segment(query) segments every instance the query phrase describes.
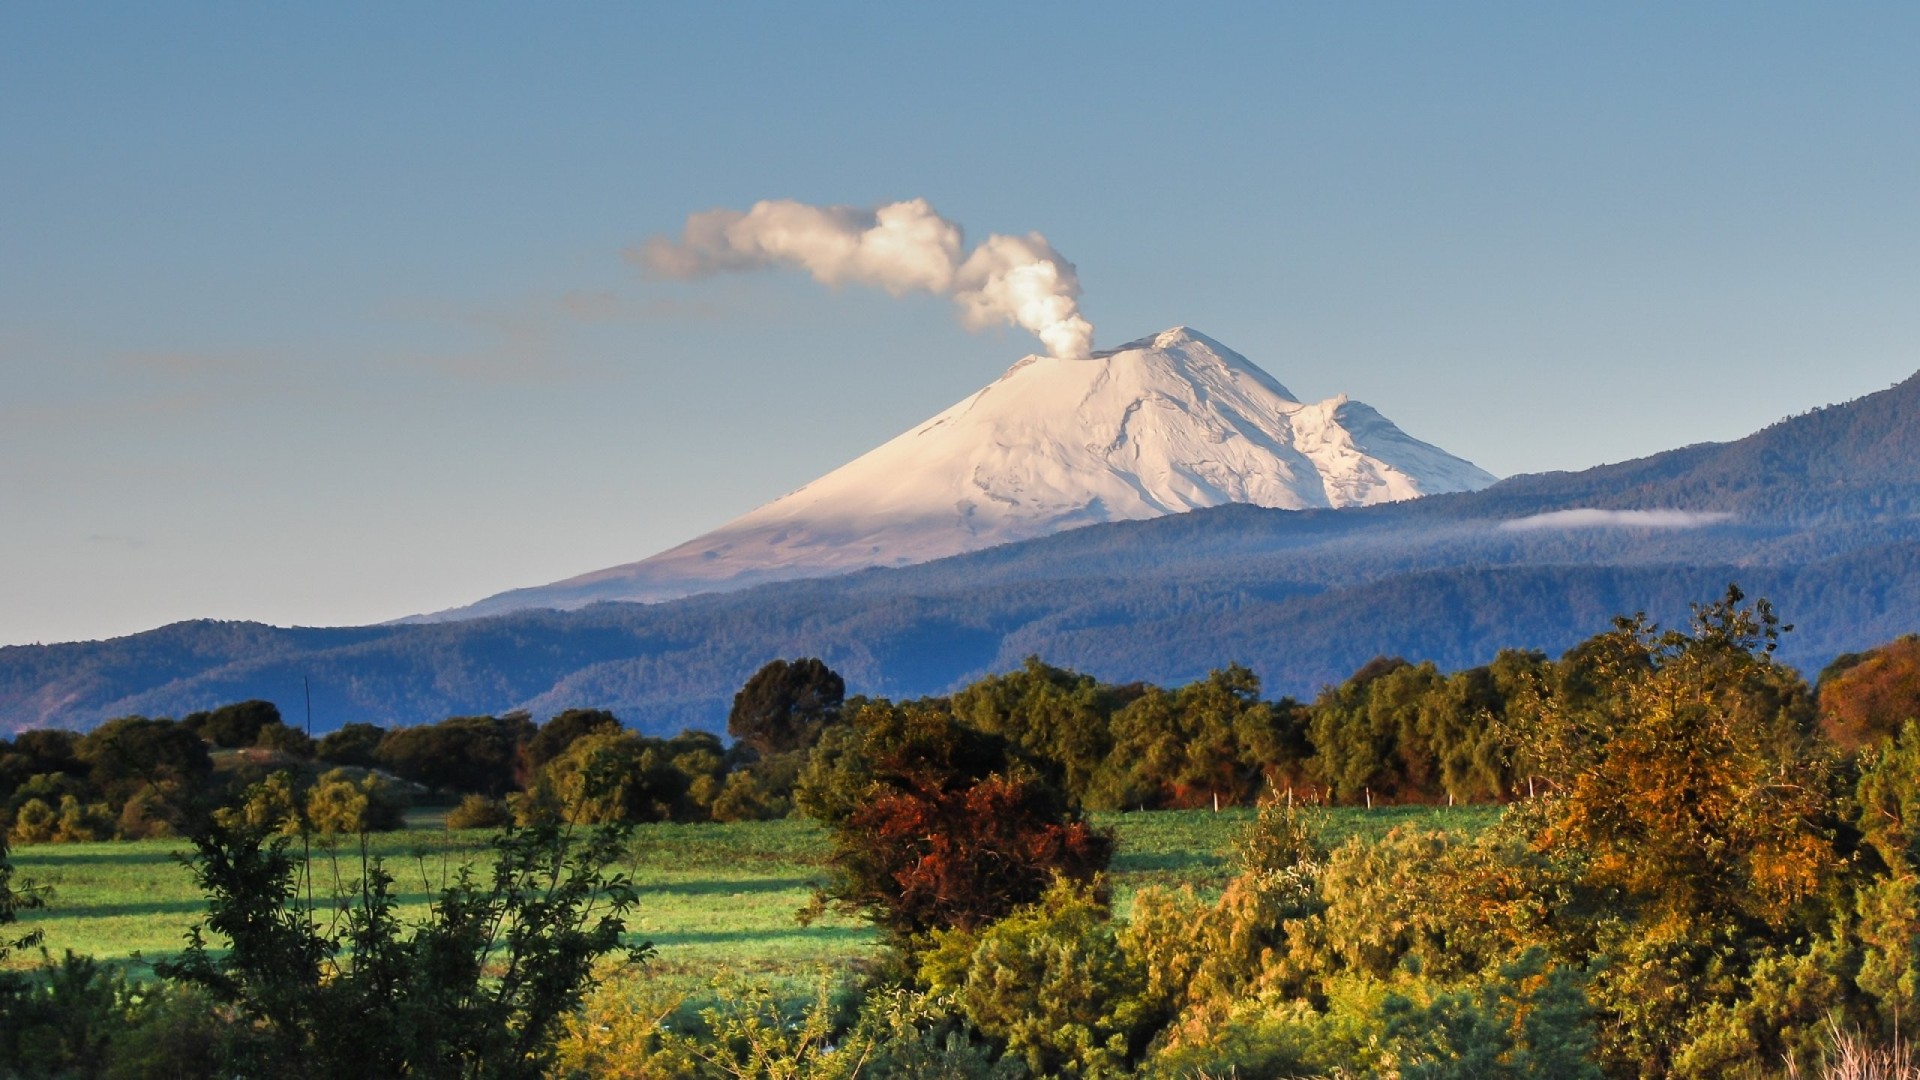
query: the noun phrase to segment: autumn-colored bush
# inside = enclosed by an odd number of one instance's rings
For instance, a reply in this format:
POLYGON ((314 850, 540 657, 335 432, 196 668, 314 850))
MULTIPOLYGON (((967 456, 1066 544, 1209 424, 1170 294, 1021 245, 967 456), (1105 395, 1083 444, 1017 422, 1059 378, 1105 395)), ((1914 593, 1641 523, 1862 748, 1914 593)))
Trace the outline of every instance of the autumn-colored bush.
POLYGON ((1818 689, 1819 720, 1824 733, 1844 750, 1855 750, 1891 739, 1907 723, 1920 720, 1920 635, 1907 635, 1874 649, 1837 659, 1822 676, 1818 689))

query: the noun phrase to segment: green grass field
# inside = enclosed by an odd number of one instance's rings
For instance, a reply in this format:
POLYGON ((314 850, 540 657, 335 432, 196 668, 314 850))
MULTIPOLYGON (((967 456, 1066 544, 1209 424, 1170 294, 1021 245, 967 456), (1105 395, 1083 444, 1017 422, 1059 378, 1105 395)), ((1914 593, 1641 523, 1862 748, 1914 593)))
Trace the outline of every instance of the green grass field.
MULTIPOLYGON (((626 869, 641 888, 642 902, 629 923, 659 949, 653 971, 658 977, 705 983, 721 973, 782 981, 809 978, 817 969, 842 967, 871 948, 875 936, 863 923, 830 915, 801 928, 794 918, 822 874, 826 835, 809 821, 786 820, 718 825, 649 825, 638 828, 626 869)), ((12 853, 18 875, 53 889, 48 908, 22 917, 23 928, 45 930, 45 947, 57 957, 64 949, 128 965, 135 976, 147 976, 153 961, 177 952, 188 927, 205 913, 203 901, 175 856, 186 847, 180 840, 34 846, 12 853)), ((1142 886, 1188 884, 1208 893, 1223 887, 1230 872, 1227 855, 1251 810, 1197 811, 1097 815, 1097 822, 1114 828, 1120 840, 1112 875, 1120 908, 1142 886)), ((448 832, 423 813, 405 831, 371 837, 368 852, 383 859, 412 918, 459 865, 483 863, 488 851, 485 831, 448 832)), ((1331 846, 1351 836, 1375 837, 1401 824, 1478 831, 1497 818, 1498 808, 1394 808, 1326 810, 1322 835, 1331 846)), ((315 843, 312 887, 318 906, 362 876, 360 843, 347 839, 331 851, 315 843)))

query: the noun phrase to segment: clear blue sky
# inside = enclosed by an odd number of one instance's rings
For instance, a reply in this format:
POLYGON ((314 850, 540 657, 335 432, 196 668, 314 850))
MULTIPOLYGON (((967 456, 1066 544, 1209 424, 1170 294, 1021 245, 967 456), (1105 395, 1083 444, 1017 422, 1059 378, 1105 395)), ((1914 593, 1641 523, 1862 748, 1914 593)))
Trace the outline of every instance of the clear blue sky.
POLYGON ((378 621, 632 560, 696 535, 853 457, 977 388, 1035 345, 1016 331, 969 335, 942 300, 825 289, 793 273, 667 283, 641 279, 621 252, 699 210, 775 197, 858 205, 923 196, 970 233, 1042 231, 1077 267, 1102 346, 1187 323, 1250 356, 1303 396, 1360 397, 1412 432, 1502 474, 1590 465, 1747 432, 1790 413, 1883 388, 1920 367, 1920 8, 1901 4, 1121 5, 277 5, 13 3, 0 10, 0 644, 108 636, 197 616, 322 625, 378 621))

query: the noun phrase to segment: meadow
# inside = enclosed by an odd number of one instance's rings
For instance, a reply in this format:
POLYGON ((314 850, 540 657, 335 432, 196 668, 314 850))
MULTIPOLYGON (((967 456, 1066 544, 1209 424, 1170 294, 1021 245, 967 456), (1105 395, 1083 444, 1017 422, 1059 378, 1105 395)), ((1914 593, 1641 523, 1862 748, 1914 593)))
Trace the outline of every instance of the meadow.
MULTIPOLYGON (((704 984, 723 974, 788 983, 809 980, 823 967, 838 969, 871 951, 876 935, 866 924, 830 913, 802 927, 795 918, 824 874, 827 834, 810 820, 638 825, 624 869, 640 888, 641 904, 630 921, 635 937, 651 941, 659 951, 649 973, 667 981, 704 984)), ((178 858, 188 845, 176 839, 42 845, 17 849, 12 856, 20 876, 52 889, 46 910, 25 914, 21 927, 45 931, 45 948, 56 957, 67 950, 123 965, 136 977, 150 977, 153 962, 178 952, 188 928, 205 914, 205 904, 178 858)), ((1116 906, 1124 915, 1132 895, 1145 885, 1190 886, 1205 894, 1217 893, 1229 877, 1232 844, 1253 813, 1250 809, 1124 812, 1094 816, 1097 823, 1114 829, 1120 842, 1111 870, 1116 906)), ((383 859, 405 903, 402 918, 419 918, 429 899, 461 865, 481 866, 489 854, 487 830, 446 831, 432 813, 419 813, 403 831, 368 836, 363 857, 383 859)), ((1400 825, 1478 832, 1499 815, 1496 806, 1343 808, 1321 811, 1322 837, 1330 847, 1352 837, 1375 838, 1400 825)), ((362 875, 363 846, 358 837, 327 844, 311 841, 312 892, 317 918, 329 918, 333 897, 345 893, 362 875)), ((14 957, 16 966, 38 962, 35 954, 14 957)))

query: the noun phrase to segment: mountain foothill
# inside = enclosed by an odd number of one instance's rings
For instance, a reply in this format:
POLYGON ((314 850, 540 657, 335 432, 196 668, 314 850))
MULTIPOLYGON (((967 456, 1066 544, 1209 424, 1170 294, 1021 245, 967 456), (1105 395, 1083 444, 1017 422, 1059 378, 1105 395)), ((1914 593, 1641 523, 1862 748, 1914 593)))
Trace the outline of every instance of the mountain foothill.
POLYGON ((1306 404, 1247 359, 1195 331, 1177 328, 1084 360, 1026 359, 990 386, 854 462, 705 536, 650 559, 391 625, 283 629, 258 623, 189 621, 114 640, 0 648, 0 728, 90 727, 112 717, 178 715, 257 698, 297 715, 309 685, 316 732, 350 723, 409 724, 460 716, 607 708, 640 732, 721 731, 735 691, 773 657, 818 656, 856 693, 899 698, 946 693, 1034 658, 1112 683, 1189 684, 1232 662, 1246 666, 1270 694, 1308 698, 1383 655, 1452 671, 1489 663, 1502 648, 1561 653, 1625 613, 1676 626, 1734 581, 1793 623, 1776 655, 1808 672, 1920 628, 1920 375, 1859 400, 1795 415, 1735 442, 1696 445, 1593 469, 1495 478, 1344 397, 1306 404))

